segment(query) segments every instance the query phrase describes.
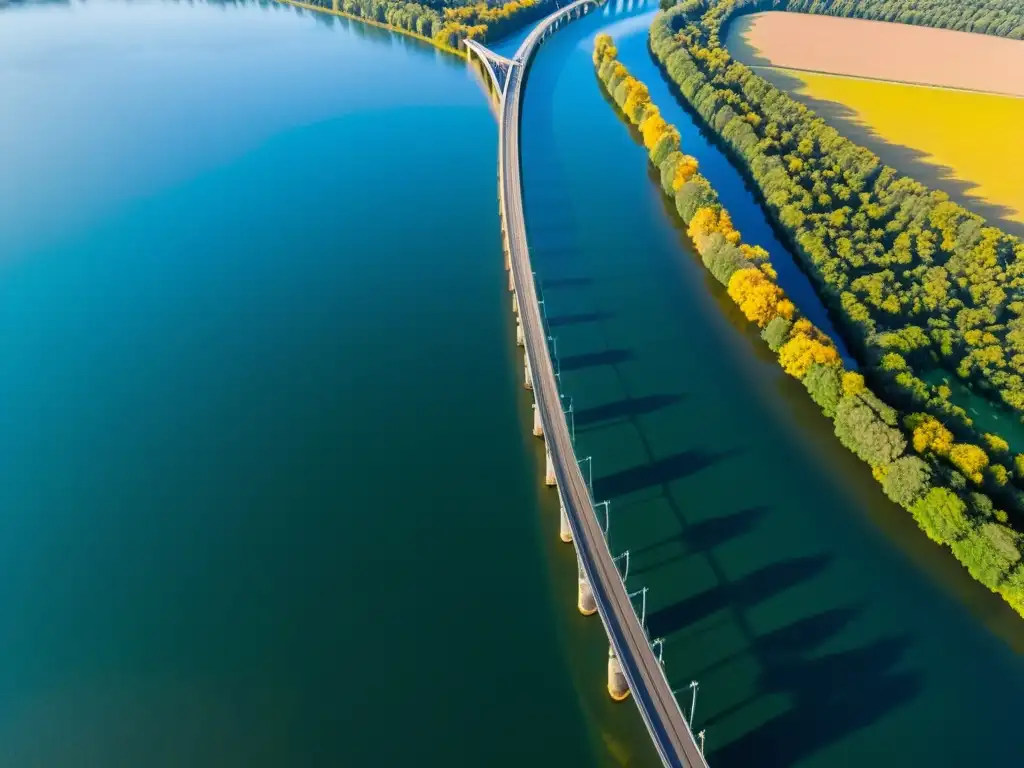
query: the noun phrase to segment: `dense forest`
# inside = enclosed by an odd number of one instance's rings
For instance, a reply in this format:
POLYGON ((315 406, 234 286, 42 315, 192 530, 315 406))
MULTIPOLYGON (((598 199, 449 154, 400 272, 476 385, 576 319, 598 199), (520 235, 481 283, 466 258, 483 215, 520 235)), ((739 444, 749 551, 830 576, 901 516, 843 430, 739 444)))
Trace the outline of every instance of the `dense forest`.
MULTIPOLYGON (((1024 3, 1018 0, 904 0, 790 0, 785 4, 786 10, 808 13, 878 20, 996 35, 1020 40, 1024 38, 1024 3)), ((772 7, 778 7, 780 3, 772 3, 772 7)))
MULTIPOLYGON (((468 38, 483 42, 500 38, 549 12, 550 1, 546 0, 513 0, 504 4, 493 4, 486 2, 467 2, 463 0, 428 0, 424 3, 408 2, 401 0, 338 0, 337 10, 354 17, 364 19, 424 38, 443 48, 458 51, 460 41, 468 38)), ((297 0, 310 5, 315 5, 330 11, 334 6, 331 0, 297 0)))
MULTIPOLYGON (((868 382, 886 401, 873 394, 857 430, 839 429, 840 403, 822 405, 826 413, 835 412, 839 438, 870 464, 883 484, 889 469, 914 467, 919 479, 927 466, 927 497, 940 488, 949 508, 961 508, 965 522, 953 537, 937 535, 930 524, 921 526, 955 550, 977 546, 977 530, 997 539, 994 548, 1009 558, 1000 569, 977 568, 961 557, 978 579, 1000 592, 1016 570, 1020 537, 1003 523, 1024 531, 1024 456, 1011 454, 1007 442, 997 435, 980 433, 964 410, 952 402, 949 387, 927 383, 923 377, 938 367, 949 371, 1020 414, 1024 412, 1024 245, 936 192, 882 164, 875 155, 849 141, 812 112, 730 57, 722 44, 726 24, 738 14, 767 8, 803 8, 803 2, 759 4, 745 0, 687 0, 658 15, 651 29, 651 50, 686 102, 721 141, 754 182, 771 217, 814 282, 849 343, 863 363, 868 382), (878 449, 865 452, 853 446, 858 434, 879 437, 878 449)), ((934 26, 954 24, 970 9, 992 8, 978 3, 930 2, 916 9, 934 26)), ((685 184, 673 193, 681 216, 690 222, 695 194, 711 200, 708 191, 685 184)), ((776 327, 768 341, 774 346, 794 332, 781 320, 771 319, 776 327)), ((870 1, 856 4, 861 16, 901 5, 870 1)), ((821 2, 805 6, 820 12, 839 13, 846 3, 821 2)), ((818 387, 821 374, 807 372, 818 387)), ((829 374, 830 391, 836 391, 835 377, 829 374)), ((898 498, 905 506, 916 494, 898 498)))
MULTIPOLYGON (((1009 516, 983 490, 993 469, 989 453, 1005 458, 1009 448, 995 436, 987 435, 986 448, 962 441, 939 419, 924 411, 899 412, 874 393, 861 373, 846 370, 832 340, 806 319, 777 283, 768 252, 744 242, 710 182, 699 172, 699 161, 685 153, 678 130, 664 120, 644 84, 633 78, 617 57, 617 49, 609 35, 599 35, 595 43, 594 62, 599 80, 622 114, 636 129, 660 178, 662 189, 672 200, 705 266, 747 318, 761 329, 761 335, 786 373, 801 381, 822 412, 833 421, 835 434, 842 444, 870 466, 884 493, 908 511, 932 540, 949 547, 974 578, 1000 594, 1019 612, 1024 613, 1024 571, 1019 566, 1024 539, 1010 524, 1009 516)), ((1011 472, 1001 468, 997 491, 1006 484, 1011 472)))

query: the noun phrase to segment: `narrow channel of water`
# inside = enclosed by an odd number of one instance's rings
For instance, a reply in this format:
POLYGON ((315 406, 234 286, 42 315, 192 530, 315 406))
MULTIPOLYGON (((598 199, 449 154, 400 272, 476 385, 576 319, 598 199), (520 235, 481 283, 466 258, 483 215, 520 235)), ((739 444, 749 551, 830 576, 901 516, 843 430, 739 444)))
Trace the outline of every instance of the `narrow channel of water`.
POLYGON ((676 687, 700 681, 695 726, 706 730, 711 765, 833 766, 897 763, 909 756, 927 765, 1016 764, 1021 753, 1014 734, 1014 705, 1024 687, 1024 624, 1007 606, 973 581, 948 554, 926 540, 906 513, 887 501, 864 466, 841 447, 800 385, 783 374, 764 345, 701 265, 660 194, 645 155, 600 93, 590 58, 594 35, 603 30, 615 35, 623 59, 682 133, 684 149, 698 158, 748 238, 769 246, 770 229, 739 177, 672 101, 645 47, 651 10, 619 4, 562 30, 542 48, 529 76, 523 121, 526 210, 531 245, 567 393, 572 395, 580 455, 593 457, 595 494, 612 501, 611 546, 631 553, 630 587, 648 586, 647 623, 653 637, 664 638, 666 671, 676 687))
POLYGON ((637 719, 628 706, 602 722, 603 666, 581 681, 572 567, 558 551, 549 494, 540 484, 502 266, 495 189, 496 125, 463 62, 404 38, 279 7, 90 3, 5 10, 0 25, 0 138, 6 158, 0 191, 0 736, 4 766, 215 767, 604 764, 623 754, 617 724, 637 719))

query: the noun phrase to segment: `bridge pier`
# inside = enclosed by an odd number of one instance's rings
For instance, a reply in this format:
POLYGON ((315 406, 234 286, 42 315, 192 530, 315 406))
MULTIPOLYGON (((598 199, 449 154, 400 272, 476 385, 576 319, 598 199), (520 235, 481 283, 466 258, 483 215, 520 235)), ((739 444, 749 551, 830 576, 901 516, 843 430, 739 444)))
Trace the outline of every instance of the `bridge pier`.
POLYGON ((550 449, 546 449, 546 461, 545 484, 549 487, 555 487, 557 483, 554 466, 552 455, 550 449))
POLYGON ((543 426, 541 421, 540 410, 538 406, 534 403, 533 408, 533 434, 537 437, 543 437, 543 426))
POLYGON ((517 316, 516 331, 516 342, 518 346, 523 347, 525 346, 525 342, 522 324, 520 319, 517 316))
MULTIPOLYGON (((513 271, 509 268, 508 273, 509 277, 508 288, 509 291, 514 293, 515 290, 514 277, 513 271)), ((514 311, 518 312, 518 308, 516 304, 514 304, 514 311)))
POLYGON ((578 599, 577 606, 580 613, 585 616, 593 615, 597 610, 596 600, 593 593, 592 588, 587 578, 581 562, 578 559, 578 599))
POLYGON ((529 390, 533 390, 532 373, 528 352, 524 351, 525 370, 524 379, 524 387, 529 390))
POLYGON ((622 670, 620 662, 615 653, 614 648, 610 646, 607 669, 607 690, 612 699, 616 701, 624 701, 630 694, 628 683, 622 670))
POLYGON ((565 543, 571 543, 573 539, 572 533, 561 492, 559 489, 560 522, 559 520, 559 536, 561 541, 565 543))

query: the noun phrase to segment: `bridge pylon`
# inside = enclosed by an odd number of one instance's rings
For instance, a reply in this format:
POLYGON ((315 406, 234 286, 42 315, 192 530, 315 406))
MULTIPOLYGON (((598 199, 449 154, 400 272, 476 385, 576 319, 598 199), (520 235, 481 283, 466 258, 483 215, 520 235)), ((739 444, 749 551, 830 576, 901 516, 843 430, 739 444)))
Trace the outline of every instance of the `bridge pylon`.
POLYGON ((591 585, 582 564, 578 559, 578 595, 577 606, 580 613, 585 616, 590 616, 597 612, 597 603, 591 585))
POLYGON ((615 653, 614 648, 610 645, 609 650, 607 669, 607 690, 612 699, 616 701, 622 701, 629 697, 630 691, 628 683, 618 658, 615 653))

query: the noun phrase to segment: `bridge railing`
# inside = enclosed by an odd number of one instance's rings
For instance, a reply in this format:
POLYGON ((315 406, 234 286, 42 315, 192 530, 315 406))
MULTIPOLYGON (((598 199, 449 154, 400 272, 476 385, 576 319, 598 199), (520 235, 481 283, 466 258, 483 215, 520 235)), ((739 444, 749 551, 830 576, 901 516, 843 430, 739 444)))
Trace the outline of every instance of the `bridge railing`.
POLYGON ((595 590, 599 612, 613 650, 623 660, 622 669, 661 757, 667 765, 707 766, 684 715, 670 687, 659 658, 656 662, 650 639, 635 612, 595 512, 590 486, 583 478, 563 408, 540 307, 526 239, 522 208, 518 131, 522 82, 535 51, 551 28, 574 13, 598 6, 596 0, 580 0, 555 12, 537 26, 523 42, 514 58, 516 65, 506 80, 502 102, 502 121, 499 142, 499 180, 504 196, 515 196, 516 200, 503 199, 503 213, 511 251, 520 236, 525 263, 512 259, 511 267, 528 349, 534 352, 528 364, 547 447, 551 453, 555 479, 567 507, 571 508, 569 523, 579 553, 580 567, 595 590), (683 734, 674 726, 675 742, 667 730, 668 724, 649 708, 660 704, 661 713, 682 726, 683 734), (627 625, 619 626, 611 601, 629 606, 622 619, 627 625), (641 676, 659 677, 650 692, 641 676), (633 649, 644 658, 633 660, 633 649), (591 551, 590 542, 604 551, 591 551), (657 702, 641 700, 652 696, 657 702))

